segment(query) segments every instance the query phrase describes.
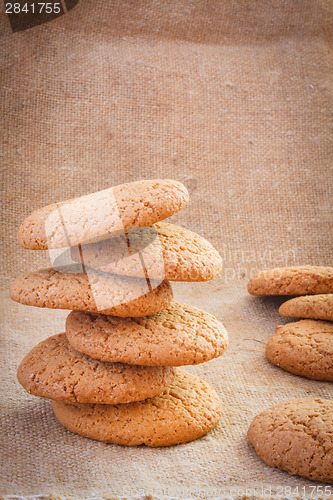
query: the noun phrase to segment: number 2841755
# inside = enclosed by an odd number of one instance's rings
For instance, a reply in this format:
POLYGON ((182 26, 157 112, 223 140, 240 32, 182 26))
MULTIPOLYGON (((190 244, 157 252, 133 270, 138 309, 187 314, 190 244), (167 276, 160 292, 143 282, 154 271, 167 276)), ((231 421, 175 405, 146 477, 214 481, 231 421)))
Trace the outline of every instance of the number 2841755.
POLYGON ((9 14, 32 13, 32 14, 36 13, 57 14, 61 13, 61 2, 47 2, 45 3, 41 2, 23 3, 13 2, 9 2, 5 4, 6 13, 9 14))

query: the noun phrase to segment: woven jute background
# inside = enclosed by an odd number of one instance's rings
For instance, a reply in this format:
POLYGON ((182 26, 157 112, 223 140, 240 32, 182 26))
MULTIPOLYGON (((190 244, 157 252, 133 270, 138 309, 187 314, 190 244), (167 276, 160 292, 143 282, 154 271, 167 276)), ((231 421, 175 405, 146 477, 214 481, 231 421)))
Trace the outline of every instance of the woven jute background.
POLYGON ((291 375, 270 364, 264 356, 265 343, 283 321, 276 312, 281 299, 261 299, 248 296, 245 285, 250 275, 260 268, 301 264, 332 265, 331 231, 332 165, 332 65, 333 3, 329 0, 181 0, 163 1, 81 0, 77 6, 54 21, 13 34, 3 8, 1 20, 3 148, 2 177, 2 318, 1 408, 3 445, 1 494, 6 498, 19 497, 58 498, 171 497, 181 498, 252 497, 283 495, 310 497, 313 483, 268 467, 257 458, 246 438, 246 431, 255 414, 275 403, 297 397, 333 397, 332 385, 291 375), (7 285, 19 273, 48 265, 48 252, 22 250, 15 241, 18 225, 32 210, 47 204, 140 178, 175 178, 189 187, 191 204, 172 219, 213 242, 225 260, 222 276, 209 283, 175 284, 174 297, 214 313, 226 326, 230 335, 230 350, 221 358, 189 369, 205 378, 219 392, 225 412, 215 431, 194 442, 164 449, 128 448, 100 443, 78 437, 61 428, 52 414, 48 401, 27 396, 16 380, 16 369, 24 354, 40 340, 63 330, 66 312, 36 309, 10 302, 7 285))

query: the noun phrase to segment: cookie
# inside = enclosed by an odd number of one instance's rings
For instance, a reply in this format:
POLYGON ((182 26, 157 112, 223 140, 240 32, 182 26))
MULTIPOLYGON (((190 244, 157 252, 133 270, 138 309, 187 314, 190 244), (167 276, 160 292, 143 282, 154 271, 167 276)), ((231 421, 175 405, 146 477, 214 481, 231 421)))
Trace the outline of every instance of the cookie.
POLYGON ((298 475, 313 480, 329 483, 333 483, 333 400, 302 398, 281 403, 264 411, 255 417, 249 428, 247 435, 257 454, 268 466, 278 468, 293 475, 298 475))
POLYGON ((297 266, 299 267, 279 268, 261 271, 250 279, 248 283, 248 292, 253 295, 301 295, 320 294, 333 293, 333 267, 303 266, 297 266))
POLYGON ((71 254, 74 261, 79 262, 83 259, 84 264, 92 268, 116 274, 135 277, 143 277, 143 264, 150 279, 166 279, 172 281, 205 281, 215 278, 222 270, 222 260, 219 254, 208 241, 195 233, 177 225, 162 222, 156 224, 152 227, 134 228, 124 235, 82 246, 81 250, 77 247, 72 247, 71 254))
POLYGON ((111 404, 126 403, 143 400, 161 393, 171 384, 176 371, 170 367, 147 367, 115 363, 106 363, 90 358, 84 354, 78 352, 71 348, 65 334, 58 334, 41 342, 30 351, 20 364, 17 375, 19 382, 30 394, 69 403, 92 403, 111 404))
POLYGON ((322 294, 320 295, 313 295, 297 297, 287 301, 282 304, 279 309, 279 314, 285 317, 309 318, 333 321, 333 294, 322 294))
POLYGON ((138 318, 124 318, 74 311, 69 314, 66 323, 66 335, 72 347, 92 357, 103 361, 116 362, 144 365, 157 365, 176 366, 202 363, 219 356, 227 349, 228 335, 222 324, 213 316, 194 307, 172 301, 167 309, 150 316, 138 318))
POLYGON ((87 273, 77 272, 75 267, 69 267, 59 271, 52 269, 46 269, 24 274, 15 279, 11 286, 10 291, 11 298, 15 301, 27 305, 57 309, 70 309, 88 311, 124 317, 131 316, 143 316, 153 314, 167 307, 172 299, 172 290, 169 282, 164 281, 150 291, 148 287, 154 285, 153 281, 148 284, 144 279, 122 277, 86 269, 87 273))
POLYGON ((294 374, 303 376, 314 380, 333 381, 333 324, 329 322, 310 320, 299 321, 276 327, 276 333, 268 342, 266 348, 266 356, 269 361, 278 366, 294 374))
POLYGON ((135 446, 143 444, 153 447, 166 446, 187 442, 202 436, 215 427, 221 416, 222 406, 216 393, 208 384, 199 378, 183 370, 178 369, 172 385, 161 394, 145 401, 135 403, 114 405, 73 405, 56 402, 52 402, 53 410, 58 421, 70 431, 82 436, 110 443, 128 446, 135 446))
POLYGON ((172 215, 180 210, 189 200, 187 189, 179 182, 166 179, 158 179, 156 180, 143 180, 120 185, 74 199, 53 204, 40 209, 32 213, 21 225, 18 232, 18 242, 23 248, 34 249, 60 248, 103 239, 116 231, 123 231, 124 227, 131 226, 149 226, 172 215))

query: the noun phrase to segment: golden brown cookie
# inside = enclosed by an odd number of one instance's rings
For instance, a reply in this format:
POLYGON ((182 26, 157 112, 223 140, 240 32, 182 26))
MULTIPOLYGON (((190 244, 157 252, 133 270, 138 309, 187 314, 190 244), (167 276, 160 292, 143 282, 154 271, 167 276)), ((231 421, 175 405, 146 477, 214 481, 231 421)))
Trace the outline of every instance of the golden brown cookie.
POLYGON ((317 295, 302 296, 294 298, 285 302, 280 306, 279 311, 280 315, 286 317, 309 318, 333 321, 333 294, 323 294, 317 295))
MULTIPOLYGON (((70 309, 88 311, 124 317, 131 316, 143 316, 153 314, 167 307, 172 298, 172 290, 169 282, 165 281, 150 291, 147 281, 143 279, 122 277, 86 269, 87 273, 75 272, 75 267, 65 268, 62 272, 51 269, 46 269, 24 274, 15 279, 11 286, 10 291, 11 298, 15 301, 27 305, 57 309, 70 309)), ((149 285, 155 285, 152 281, 149 285)))
POLYGON ((58 421, 70 431, 83 436, 101 441, 128 446, 135 446, 143 444, 153 447, 162 446, 167 446, 190 441, 202 436, 215 427, 221 416, 222 406, 214 389, 201 379, 181 369, 177 369, 177 373, 171 386, 163 393, 150 399, 136 403, 113 405, 71 405, 52 401, 53 410, 58 421))
POLYGON ((294 374, 303 376, 314 380, 333 381, 333 324, 329 322, 310 320, 299 321, 276 327, 276 333, 268 342, 266 348, 266 356, 269 361, 278 366, 294 374))
POLYGON ((143 400, 156 395, 165 390, 173 380, 176 371, 169 367, 147 367, 130 365, 119 363, 105 363, 91 358, 71 348, 65 334, 58 334, 41 342, 28 353, 19 366, 17 375, 20 383, 30 394, 69 403, 92 403, 111 404, 126 403, 143 400))
POLYGON ((157 365, 176 366, 202 363, 219 356, 227 349, 228 336, 224 327, 215 317, 194 307, 172 301, 167 308, 153 315, 139 318, 123 318, 76 311, 72 311, 66 320, 66 334, 72 347, 92 357, 105 361, 145 365, 157 365))
POLYGON ((312 480, 333 483, 333 400, 301 398, 281 403, 264 411, 255 418, 249 428, 247 435, 257 454, 267 465, 281 469, 293 475, 298 475, 312 480))
POLYGON ((333 293, 333 267, 303 266, 296 266, 298 267, 278 268, 261 271, 250 279, 248 283, 248 292, 253 295, 305 295, 333 293))
POLYGON ((18 232, 18 242, 23 248, 34 249, 60 248, 103 239, 116 231, 121 231, 128 226, 149 226, 172 215, 180 210, 189 200, 187 189, 179 182, 167 179, 156 179, 154 180, 142 180, 112 187, 99 192, 50 205, 33 212, 21 225, 18 232))
POLYGON ((127 234, 90 244, 82 245, 81 249, 73 247, 71 251, 72 258, 76 262, 82 262, 92 268, 116 274, 135 277, 143 277, 143 265, 151 279, 166 279, 172 281, 205 281, 215 278, 222 270, 222 260, 219 254, 208 241, 195 233, 177 225, 160 222, 151 227, 133 228, 127 234))

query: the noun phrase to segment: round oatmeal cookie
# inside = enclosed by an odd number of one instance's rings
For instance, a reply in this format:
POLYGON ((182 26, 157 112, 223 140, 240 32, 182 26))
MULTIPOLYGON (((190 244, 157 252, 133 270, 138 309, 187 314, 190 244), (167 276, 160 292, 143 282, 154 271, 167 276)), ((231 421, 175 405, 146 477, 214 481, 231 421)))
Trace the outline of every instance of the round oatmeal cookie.
POLYGON ((56 402, 52 402, 53 410, 58 421, 66 428, 72 432, 92 439, 127 446, 137 446, 143 444, 152 447, 175 445, 193 440, 205 434, 214 428, 220 419, 222 412, 222 405, 214 389, 201 379, 181 369, 177 369, 177 373, 170 387, 158 396, 136 403, 113 405, 75 405, 56 402))
POLYGON ((159 284, 152 282, 148 283, 145 279, 122 277, 96 271, 86 268, 86 272, 77 272, 74 266, 59 271, 52 269, 44 269, 22 275, 15 279, 10 288, 10 295, 13 300, 26 305, 56 309, 67 309, 88 311, 123 317, 131 316, 133 317, 153 314, 167 307, 172 299, 172 291, 169 281, 164 281, 159 284))
POLYGON ((280 403, 256 416, 250 426, 247 435, 257 454, 268 466, 278 468, 293 475, 298 475, 313 480, 329 483, 333 483, 333 401, 324 399, 300 398, 286 402, 280 403))
POLYGON ((68 403, 92 403, 111 404, 126 403, 143 400, 161 393, 171 384, 175 374, 175 369, 168 367, 147 367, 116 363, 104 363, 78 352, 71 348, 65 334, 58 334, 41 342, 28 353, 19 366, 17 375, 20 383, 30 394, 68 403))
POLYGON ((248 292, 253 295, 305 295, 333 293, 333 267, 303 266, 295 266, 297 267, 278 268, 261 271, 250 279, 248 283, 248 292))
POLYGON ((125 234, 98 242, 84 245, 80 249, 74 246, 71 250, 72 259, 76 262, 80 262, 92 268, 120 275, 136 277, 142 277, 145 269, 150 279, 166 279, 172 281, 205 281, 210 280, 220 274, 222 267, 222 259, 218 252, 207 240, 195 233, 182 227, 164 222, 160 222, 151 227, 133 228, 125 234))
POLYGON ((139 318, 123 318, 77 311, 72 311, 69 315, 66 322, 66 334, 72 347, 92 357, 104 361, 119 362, 143 365, 157 365, 176 366, 202 363, 216 357, 221 356, 227 347, 228 335, 223 325, 212 315, 194 307, 172 301, 167 308, 153 315, 139 318))
POLYGON ((53 204, 35 211, 21 224, 18 233, 18 242, 25 249, 38 249, 59 248, 77 245, 83 243, 104 239, 127 226, 149 226, 174 214, 183 208, 189 201, 189 194, 184 185, 177 181, 166 179, 157 179, 153 180, 144 180, 123 184, 77 198, 53 204))
POLYGON ((323 294, 317 295, 302 296, 294 298, 285 302, 279 307, 279 314, 285 317, 308 318, 325 320, 329 321, 333 321, 333 294, 323 294))
POLYGON ((323 321, 307 320, 302 320, 297 322, 289 323, 285 325, 277 326, 275 335, 268 341, 266 348, 266 356, 269 361, 278 366, 294 374, 316 380, 329 381, 333 381, 333 323, 323 321))

